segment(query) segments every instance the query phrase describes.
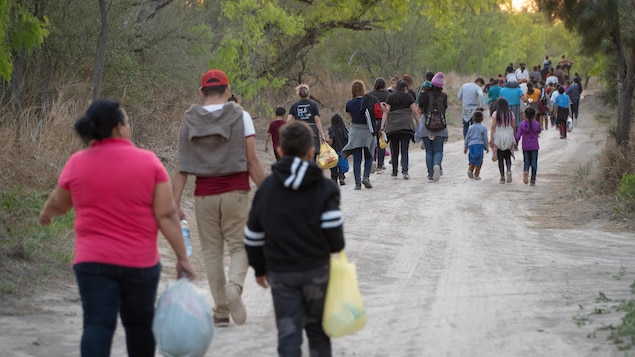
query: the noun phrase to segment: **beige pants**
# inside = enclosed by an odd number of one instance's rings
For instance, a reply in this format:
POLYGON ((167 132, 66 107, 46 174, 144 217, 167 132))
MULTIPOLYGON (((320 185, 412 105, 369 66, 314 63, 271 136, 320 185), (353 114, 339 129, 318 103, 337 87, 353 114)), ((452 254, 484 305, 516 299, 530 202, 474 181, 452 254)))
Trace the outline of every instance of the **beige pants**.
POLYGON ((248 260, 243 241, 244 237, 244 227, 247 220, 249 209, 249 196, 247 191, 232 191, 216 195, 195 197, 195 211, 201 247, 211 293, 215 303, 214 312, 215 316, 220 318, 229 317, 229 306, 225 291, 226 284, 238 284, 242 290, 248 267, 248 260), (227 279, 226 280, 223 261, 225 242, 229 252, 230 259, 227 279))

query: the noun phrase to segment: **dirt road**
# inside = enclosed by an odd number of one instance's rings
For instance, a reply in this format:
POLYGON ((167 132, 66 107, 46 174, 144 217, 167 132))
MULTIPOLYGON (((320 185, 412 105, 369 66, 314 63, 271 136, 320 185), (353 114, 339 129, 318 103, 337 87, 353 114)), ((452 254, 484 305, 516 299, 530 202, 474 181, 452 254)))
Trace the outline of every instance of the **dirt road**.
MULTIPOLYGON (((605 135, 589 114, 583 114, 568 140, 560 140, 557 131, 551 128, 541 134, 537 186, 531 187, 522 183, 522 152, 518 152, 513 167, 513 183, 500 185, 496 164, 487 158, 482 171, 483 181, 469 180, 466 175, 467 159, 463 153, 460 128, 453 128, 443 161, 445 174, 438 183, 428 183, 425 177, 425 152, 415 145, 410 150, 410 180, 392 180, 389 174, 371 176, 374 188, 354 192, 351 178, 342 190, 348 258, 357 264, 360 286, 368 314, 368 326, 358 334, 333 341, 334 356, 625 356, 606 340, 606 333, 600 332, 593 338, 586 337, 602 326, 620 324, 620 313, 593 314, 596 308, 607 308, 617 303, 596 301, 600 292, 613 299, 632 298, 629 286, 635 279, 634 234, 606 229, 603 222, 592 221, 577 225, 570 215, 578 212, 556 202, 574 179, 575 171, 600 151, 605 135)), ((10 357, 35 356, 77 356, 81 329, 81 308, 73 282, 22 302, 13 314, 0 315, 0 355, 10 357)), ((217 330, 208 356, 276 356, 276 334, 270 292, 256 286, 250 269, 244 297, 248 310, 248 324, 217 330)), ((164 276, 161 288, 172 275, 173 262, 167 248, 163 248, 164 276)), ((126 355, 121 326, 117 332, 113 356, 126 355)), ((200 260, 195 260, 201 274, 197 284, 201 293, 211 300, 200 260)), ((590 110, 583 100, 582 112, 590 110)))

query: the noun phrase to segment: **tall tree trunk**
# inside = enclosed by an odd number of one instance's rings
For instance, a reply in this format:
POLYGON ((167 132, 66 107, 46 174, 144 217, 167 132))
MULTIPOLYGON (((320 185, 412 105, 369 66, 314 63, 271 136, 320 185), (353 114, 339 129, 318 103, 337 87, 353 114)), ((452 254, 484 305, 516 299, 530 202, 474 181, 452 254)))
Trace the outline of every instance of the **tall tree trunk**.
POLYGON ((618 146, 623 146, 629 144, 633 99, 633 95, 635 91, 635 58, 635 48, 631 49, 630 53, 626 53, 622 44, 620 31, 617 29, 611 33, 612 46, 616 59, 616 65, 618 93, 618 114, 615 138, 618 146))
POLYGON ((92 93, 94 101, 100 97, 100 91, 102 75, 105 62, 105 57, 106 47, 108 36, 109 30, 107 18, 107 13, 106 0, 98 0, 99 4, 101 23, 101 29, 99 42, 97 50, 97 54, 95 67, 93 87, 92 93))
POLYGON ((14 59, 13 70, 11 82, 11 101, 13 113, 15 133, 14 140, 14 145, 18 150, 21 146, 21 109, 20 104, 21 84, 21 77, 24 59, 22 53, 14 53, 14 59))

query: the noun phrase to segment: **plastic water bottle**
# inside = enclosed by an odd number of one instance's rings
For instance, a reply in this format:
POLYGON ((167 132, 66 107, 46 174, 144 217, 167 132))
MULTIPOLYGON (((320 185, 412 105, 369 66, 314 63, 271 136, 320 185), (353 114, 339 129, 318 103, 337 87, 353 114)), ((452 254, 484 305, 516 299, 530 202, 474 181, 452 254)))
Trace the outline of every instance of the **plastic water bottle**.
POLYGON ((191 256, 192 252, 192 248, 190 232, 188 222, 184 219, 180 220, 181 224, 182 232, 186 248, 187 256, 191 256))

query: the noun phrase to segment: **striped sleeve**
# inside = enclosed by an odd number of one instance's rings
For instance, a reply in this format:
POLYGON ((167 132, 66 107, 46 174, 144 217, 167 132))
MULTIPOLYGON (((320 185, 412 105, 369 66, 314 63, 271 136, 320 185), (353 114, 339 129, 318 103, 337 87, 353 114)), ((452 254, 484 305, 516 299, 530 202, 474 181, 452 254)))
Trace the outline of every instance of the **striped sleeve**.
POLYGON ((321 229, 328 229, 332 228, 341 227, 343 223, 342 214, 341 210, 330 210, 322 213, 321 218, 321 229))
POLYGON ((263 247, 265 244, 265 232, 257 232, 250 229, 249 226, 245 226, 244 231, 244 243, 246 246, 253 247, 263 247))

